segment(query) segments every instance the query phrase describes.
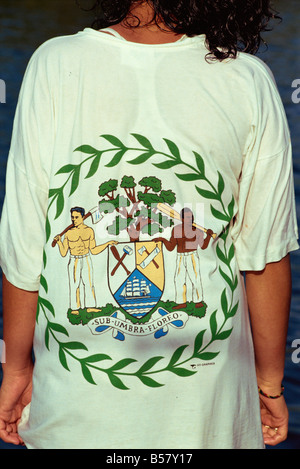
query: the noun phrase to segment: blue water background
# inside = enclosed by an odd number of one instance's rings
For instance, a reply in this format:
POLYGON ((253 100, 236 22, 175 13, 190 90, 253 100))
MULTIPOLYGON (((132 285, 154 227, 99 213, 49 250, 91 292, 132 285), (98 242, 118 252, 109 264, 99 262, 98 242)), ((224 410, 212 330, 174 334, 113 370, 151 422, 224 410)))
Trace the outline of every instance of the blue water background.
MULTIPOLYGON (((14 2, 10 0, 1 0, 0 11, 0 78, 6 82, 6 104, 0 104, 0 214, 4 197, 6 163, 15 108, 22 79, 28 60, 35 49, 46 40, 54 36, 74 33, 86 26, 90 26, 92 19, 91 13, 82 13, 76 5, 75 0, 25 0, 14 2)), ((294 153, 294 171, 298 221, 300 217, 300 104, 293 103, 292 98, 293 89, 292 84, 295 79, 300 79, 300 63, 299 59, 300 43, 300 31, 299 27, 300 9, 300 0, 276 0, 275 5, 283 17, 283 23, 265 36, 269 44, 268 50, 262 49, 259 55, 271 68, 275 76, 286 111, 291 131, 294 153)), ((290 432, 288 441, 276 447, 278 449, 295 449, 300 448, 300 364, 292 362, 292 354, 295 350, 292 346, 293 341, 300 338, 300 252, 292 253, 293 291, 290 321, 286 352, 286 373, 285 378, 286 398, 290 412, 290 432)), ((0 441, 0 449, 15 449, 15 446, 7 445, 0 441)), ((0 301, 0 339, 2 336, 2 305, 0 301)))

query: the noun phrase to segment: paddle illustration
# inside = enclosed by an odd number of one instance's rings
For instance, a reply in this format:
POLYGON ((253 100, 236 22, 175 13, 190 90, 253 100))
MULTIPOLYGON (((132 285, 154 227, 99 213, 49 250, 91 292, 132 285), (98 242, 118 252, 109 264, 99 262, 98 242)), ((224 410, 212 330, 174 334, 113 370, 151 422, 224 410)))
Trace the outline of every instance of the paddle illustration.
MULTIPOLYGON (((167 215, 171 218, 178 220, 181 220, 180 214, 178 212, 168 205, 163 203, 158 203, 157 205, 157 209, 161 211, 163 213, 167 215)), ((214 233, 211 233, 210 231, 203 227, 193 222, 193 226, 198 229, 215 239, 218 236, 214 233)))

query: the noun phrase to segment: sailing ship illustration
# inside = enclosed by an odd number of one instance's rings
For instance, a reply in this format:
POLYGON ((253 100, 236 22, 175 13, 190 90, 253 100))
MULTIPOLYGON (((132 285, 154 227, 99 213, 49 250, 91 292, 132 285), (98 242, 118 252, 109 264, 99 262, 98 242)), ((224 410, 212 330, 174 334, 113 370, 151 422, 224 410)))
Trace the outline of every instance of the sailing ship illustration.
POLYGON ((162 296, 164 288, 164 263, 161 248, 157 251, 156 242, 150 241, 132 243, 120 243, 109 250, 108 261, 108 281, 110 290, 114 299, 124 312, 136 319, 142 319, 156 307, 162 296))
POLYGON ((121 293, 120 296, 127 299, 132 298, 138 299, 145 298, 150 298, 150 288, 151 284, 148 285, 145 279, 140 279, 136 277, 135 276, 132 280, 128 279, 126 283, 124 288, 121 293))

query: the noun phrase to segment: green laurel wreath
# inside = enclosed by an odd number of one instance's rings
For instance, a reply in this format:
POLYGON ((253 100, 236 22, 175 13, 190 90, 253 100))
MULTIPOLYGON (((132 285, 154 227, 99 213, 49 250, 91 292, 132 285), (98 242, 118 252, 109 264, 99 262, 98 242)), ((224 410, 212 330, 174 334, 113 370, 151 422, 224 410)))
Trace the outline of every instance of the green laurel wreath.
MULTIPOLYGON (((67 188, 69 198, 78 188, 83 169, 90 163, 84 179, 88 179, 95 175, 103 158, 106 153, 112 152, 113 156, 105 166, 110 167, 116 166, 128 152, 139 152, 138 156, 126 162, 136 166, 145 162, 155 155, 163 156, 162 162, 152 164, 163 171, 178 166, 186 167, 189 171, 183 174, 175 173, 181 181, 206 183, 207 189, 194 185, 200 196, 219 203, 221 210, 217 210, 211 203, 210 208, 213 216, 227 225, 220 236, 216 248, 216 253, 222 264, 219 268, 219 272, 227 284, 221 295, 221 306, 224 322, 217 324, 217 309, 210 315, 210 340, 204 345, 204 335, 208 332, 206 329, 199 332, 195 338, 193 350, 189 353, 188 357, 183 359, 183 355, 189 346, 183 345, 176 349, 166 366, 158 366, 165 357, 159 356, 150 358, 135 372, 131 366, 138 361, 131 358, 125 358, 110 366, 99 366, 106 362, 113 360, 109 355, 100 353, 81 358, 76 355, 76 351, 88 351, 87 347, 82 343, 74 341, 62 341, 61 336, 70 337, 65 327, 55 321, 55 312, 52 304, 40 295, 38 300, 37 317, 37 323, 42 312, 46 320, 45 341, 46 346, 50 351, 50 337, 57 343, 59 361, 64 368, 69 371, 68 360, 73 359, 80 364, 83 376, 91 384, 96 384, 93 377, 92 372, 100 372, 106 374, 112 385, 117 388, 123 390, 130 389, 125 385, 123 378, 136 377, 145 385, 154 388, 164 386, 153 378, 164 372, 170 372, 180 377, 188 377, 198 373, 183 366, 195 360, 212 361, 220 352, 206 351, 215 341, 225 340, 231 335, 233 328, 229 329, 225 328, 227 321, 237 313, 239 303, 234 304, 234 293, 238 284, 238 278, 232 270, 231 265, 234 255, 234 246, 227 247, 227 241, 229 225, 234 213, 234 197, 226 208, 222 199, 225 186, 222 174, 218 170, 218 182, 216 187, 206 178, 204 161, 199 153, 193 152, 195 163, 195 167, 182 160, 178 146, 169 139, 163 139, 167 146, 168 151, 164 152, 156 150, 147 138, 139 134, 132 134, 139 144, 139 147, 127 147, 116 137, 112 135, 100 136, 112 145, 110 149, 98 150, 89 145, 83 145, 73 150, 88 155, 78 164, 69 164, 62 167, 56 174, 66 174, 67 178, 62 186, 49 191, 49 202, 46 223, 46 240, 49 241, 51 234, 51 226, 49 220, 49 212, 52 206, 56 207, 55 220, 63 213, 67 188)), ((48 285, 45 277, 41 275, 41 286, 48 294, 48 285)), ((47 258, 44 250, 44 269, 47 264, 47 258)))

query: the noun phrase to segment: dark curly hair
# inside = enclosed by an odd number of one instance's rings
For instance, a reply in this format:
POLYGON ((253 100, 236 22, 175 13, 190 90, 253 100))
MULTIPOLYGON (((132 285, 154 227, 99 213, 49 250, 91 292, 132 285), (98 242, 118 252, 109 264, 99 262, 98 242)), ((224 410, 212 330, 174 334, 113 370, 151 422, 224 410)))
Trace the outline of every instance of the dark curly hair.
MULTIPOLYGON (((269 30, 269 24, 272 19, 280 19, 277 13, 272 9, 270 0, 147 0, 153 7, 153 21, 161 20, 170 29, 175 33, 184 34, 190 37, 201 34, 206 34, 206 43, 210 52, 209 57, 214 59, 223 60, 229 57, 235 58, 239 50, 255 55, 263 41, 261 33, 269 30)), ((93 6, 87 9, 95 12, 95 20, 92 25, 95 30, 111 26, 133 16, 130 13, 132 5, 143 0, 94 0, 93 6)), ((134 27, 140 25, 137 20, 134 25, 127 21, 125 26, 134 27)), ((83 10, 82 4, 84 0, 76 0, 83 10)))

